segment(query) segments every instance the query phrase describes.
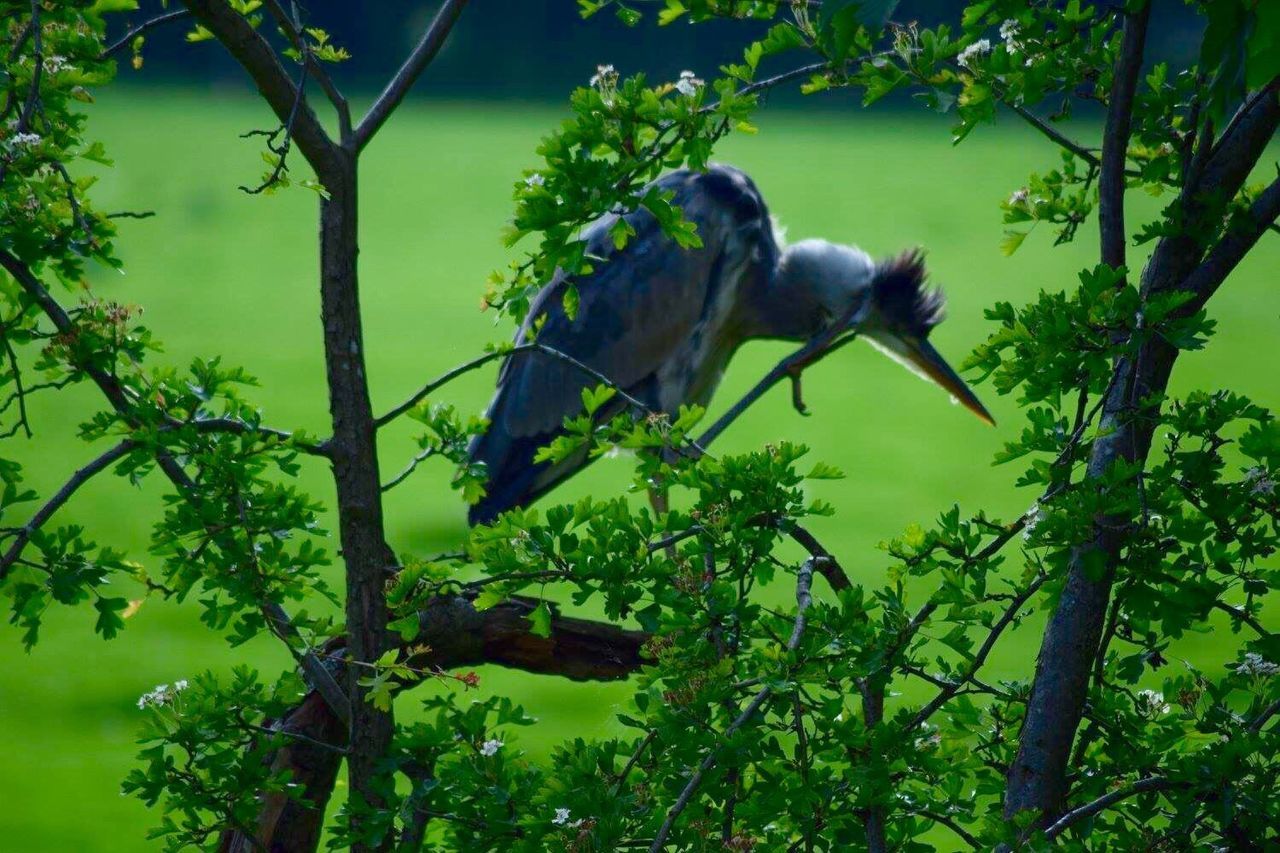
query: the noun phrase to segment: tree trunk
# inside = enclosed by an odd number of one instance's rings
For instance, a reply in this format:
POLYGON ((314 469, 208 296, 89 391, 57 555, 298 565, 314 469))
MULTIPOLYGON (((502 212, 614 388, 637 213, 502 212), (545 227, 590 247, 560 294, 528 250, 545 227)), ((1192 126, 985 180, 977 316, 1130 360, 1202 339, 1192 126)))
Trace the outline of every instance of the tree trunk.
POLYGON ((348 760, 351 790, 369 806, 382 807, 385 781, 378 778, 377 765, 388 754, 393 730, 392 713, 377 710, 366 701, 358 681, 371 673, 362 663, 373 663, 387 647, 385 591, 386 570, 394 562, 384 535, 374 419, 368 392, 358 295, 357 262, 358 248, 356 156, 351 150, 338 147, 335 165, 320 177, 330 196, 321 203, 321 286, 323 334, 333 433, 330 449, 336 488, 341 549, 346 571, 347 652, 355 664, 348 669, 348 694, 351 698, 352 713, 348 760))

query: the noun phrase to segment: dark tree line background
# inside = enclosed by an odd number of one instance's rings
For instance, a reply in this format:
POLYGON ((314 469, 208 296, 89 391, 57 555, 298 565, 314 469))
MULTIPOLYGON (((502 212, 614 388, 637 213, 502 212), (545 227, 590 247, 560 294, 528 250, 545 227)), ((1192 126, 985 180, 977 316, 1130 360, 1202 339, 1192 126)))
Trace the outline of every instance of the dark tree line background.
MULTIPOLYGON (((675 79, 685 67, 708 76, 723 63, 740 61, 742 46, 764 35, 769 22, 723 20, 708 26, 691 26, 683 22, 660 28, 655 13, 661 4, 643 0, 632 5, 647 13, 640 24, 628 27, 608 9, 583 22, 576 0, 480 0, 459 22, 430 71, 432 96, 564 101, 565 93, 586 82, 597 64, 612 64, 627 75, 641 70, 656 80, 675 79)), ((439 4, 435 2, 398 2, 388 11, 382 3, 316 0, 307 4, 308 22, 337 35, 338 43, 352 54, 333 74, 358 90, 371 90, 393 73, 439 4)), ((169 36, 149 38, 144 52, 149 74, 133 75, 122 67, 121 82, 221 84, 243 86, 243 73, 215 43, 191 46, 169 36)), ((1181 0, 1155 1, 1149 53, 1178 61, 1193 62, 1198 51, 1204 22, 1181 0)), ((912 19, 927 27, 956 18, 953 0, 928 0, 911 4, 912 19)), ((822 99, 810 99, 809 108, 834 109, 857 101, 854 93, 829 93, 822 99)), ((159 0, 142 0, 139 11, 127 17, 132 26, 161 12, 159 0)), ((797 103, 804 98, 791 89, 770 94, 775 103, 797 103)), ((906 105, 907 95, 889 99, 906 105)))

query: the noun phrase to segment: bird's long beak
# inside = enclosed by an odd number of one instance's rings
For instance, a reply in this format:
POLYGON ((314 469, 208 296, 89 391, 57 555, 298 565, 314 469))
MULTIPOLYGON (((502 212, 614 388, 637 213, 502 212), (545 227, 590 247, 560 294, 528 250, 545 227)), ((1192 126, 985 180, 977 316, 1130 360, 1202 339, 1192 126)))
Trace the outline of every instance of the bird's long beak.
POLYGON ((930 379, 950 394, 966 408, 981 419, 994 427, 995 422, 992 416, 965 382, 948 364, 941 355, 926 339, 905 341, 908 359, 930 379))
POLYGON ((966 408, 988 424, 995 426, 994 419, 961 377, 951 368, 936 349, 926 339, 907 336, 895 336, 869 337, 872 342, 922 376, 938 385, 966 408))

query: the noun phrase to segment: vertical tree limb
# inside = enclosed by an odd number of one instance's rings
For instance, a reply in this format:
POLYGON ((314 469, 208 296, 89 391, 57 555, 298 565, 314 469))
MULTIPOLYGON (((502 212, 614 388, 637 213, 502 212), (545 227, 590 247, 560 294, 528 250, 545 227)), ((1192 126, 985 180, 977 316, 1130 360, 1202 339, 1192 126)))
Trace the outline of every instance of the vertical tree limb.
POLYGON ((1141 9, 1127 16, 1123 27, 1120 50, 1116 63, 1102 146, 1099 180, 1099 216, 1102 262, 1114 268, 1125 266, 1126 236, 1124 210, 1126 156, 1131 130, 1134 97, 1141 68, 1151 3, 1145 3, 1141 9))
MULTIPOLYGON (((1094 540, 1074 550, 1064 589, 1043 638, 1016 757, 1007 774, 1005 813, 1007 818, 1027 809, 1037 813, 1037 826, 1052 819, 1059 812, 1067 794, 1067 770, 1072 742, 1084 710, 1090 669, 1100 639, 1111 589, 1110 567, 1124 542, 1117 522, 1099 519, 1094 540), (1105 566, 1106 575, 1098 576, 1098 566, 1105 566)), ((1123 211, 1125 154, 1127 150, 1136 77, 1140 69, 1149 14, 1149 3, 1136 13, 1125 13, 1120 51, 1117 56, 1106 125, 1100 177, 1100 208, 1102 262, 1117 267, 1125 263, 1125 240, 1123 211)), ((1136 360, 1120 359, 1114 369, 1126 379, 1113 382, 1103 404, 1101 437, 1095 445, 1085 476, 1091 481, 1101 478, 1117 458, 1145 459, 1151 434, 1126 417, 1130 399, 1145 398, 1149 389, 1163 389, 1177 351, 1165 344, 1162 351, 1136 360), (1145 364, 1152 375, 1139 379, 1136 367, 1145 364), (1146 432, 1144 441, 1134 430, 1146 432)))
MULTIPOLYGON (((1005 804, 1006 818, 1028 809, 1037 813, 1036 827, 1044 827, 1060 814, 1068 791, 1067 772, 1071 746, 1084 711, 1091 664, 1097 653, 1119 556, 1127 538, 1127 519, 1097 518, 1092 539, 1078 546, 1072 554, 1063 591, 1043 637, 1016 758, 1008 770, 1005 804)), ((1250 100, 1209 157, 1199 177, 1181 193, 1182 231, 1162 238, 1142 274, 1142 299, 1193 284, 1200 305, 1235 264, 1215 264, 1214 275, 1193 276, 1204 255, 1204 233, 1217 233, 1209 201, 1233 198, 1274 134, 1280 114, 1274 91, 1250 100)), ((1086 471, 1086 481, 1097 485, 1118 459, 1145 466, 1154 431, 1156 412, 1142 409, 1143 401, 1157 398, 1165 391, 1178 350, 1157 334, 1143 341, 1134 355, 1118 359, 1110 388, 1104 399, 1099 432, 1086 471)), ((1209 256, 1233 252, 1233 235, 1225 235, 1209 256)), ((1140 67, 1122 55, 1116 69, 1140 67)), ((1271 196, 1259 200, 1265 207, 1271 196)), ((1132 15, 1125 26, 1134 26, 1132 15)))
MULTIPOLYGON (((333 435, 329 445, 337 496, 339 536, 346 573, 346 631, 349 657, 360 663, 373 664, 388 646, 385 570, 396 561, 385 540, 374 420, 368 389, 358 291, 357 262, 358 251, 356 154, 342 147, 334 152, 334 164, 323 178, 329 195, 321 204, 321 309, 326 369, 333 435)), ((350 667, 347 693, 353 699, 348 762, 352 792, 368 806, 378 808, 385 804, 384 793, 389 782, 378 768, 389 750, 394 726, 392 712, 379 710, 365 699, 366 689, 360 686, 361 667, 350 667)))

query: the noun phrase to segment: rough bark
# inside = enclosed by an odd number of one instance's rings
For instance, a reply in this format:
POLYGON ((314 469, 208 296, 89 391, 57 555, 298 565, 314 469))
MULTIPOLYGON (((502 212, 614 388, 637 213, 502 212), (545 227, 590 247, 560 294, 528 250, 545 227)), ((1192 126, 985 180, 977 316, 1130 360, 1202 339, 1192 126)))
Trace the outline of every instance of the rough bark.
POLYGON ((219 853, 257 853, 262 850, 282 853, 317 850, 323 830, 325 809, 334 787, 342 759, 340 751, 347 741, 347 728, 332 711, 319 693, 313 691, 283 719, 268 726, 288 733, 288 743, 276 753, 272 762, 273 771, 289 771, 293 782, 302 787, 301 799, 290 798, 280 792, 265 795, 253 839, 241 832, 225 832, 219 843, 219 853))
MULTIPOLYGON (((395 563, 385 540, 374 419, 368 392, 358 293, 357 175, 355 154, 347 149, 337 149, 334 166, 320 176, 330 196, 321 204, 321 298, 324 348, 333 433, 329 447, 336 490, 340 541, 346 572, 346 629, 349 656, 356 662, 373 663, 388 646, 385 584, 387 567, 395 563)), ((359 685, 361 667, 352 667, 347 680, 352 712, 348 762, 351 790, 370 806, 383 806, 385 780, 379 779, 378 766, 390 747, 394 718, 364 700, 365 689, 359 685)))

